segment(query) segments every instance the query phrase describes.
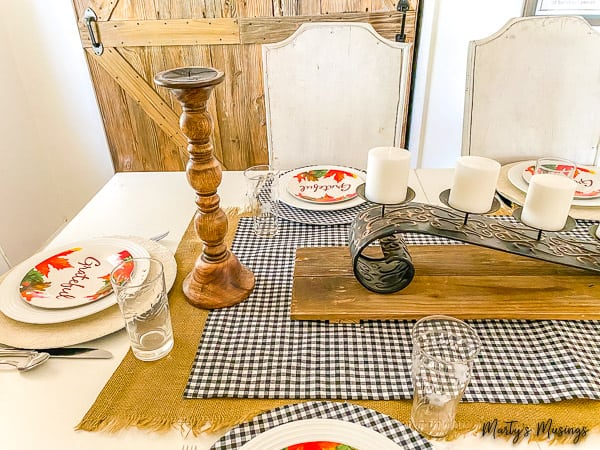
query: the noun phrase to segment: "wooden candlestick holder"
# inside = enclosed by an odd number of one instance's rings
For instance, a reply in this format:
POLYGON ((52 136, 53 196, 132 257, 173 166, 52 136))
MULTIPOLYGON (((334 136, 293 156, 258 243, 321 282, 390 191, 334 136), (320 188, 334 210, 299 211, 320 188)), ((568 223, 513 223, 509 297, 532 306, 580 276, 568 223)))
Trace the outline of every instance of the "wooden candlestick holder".
POLYGON ((186 167, 187 178, 190 185, 196 192, 196 203, 198 207, 194 219, 195 228, 198 236, 204 244, 203 249, 196 261, 194 268, 183 281, 183 291, 189 302, 196 307, 211 309, 230 306, 238 303, 247 298, 253 290, 255 281, 253 273, 239 262, 238 258, 229 250, 224 242, 228 226, 227 216, 220 207, 220 200, 217 191, 222 179, 222 169, 220 163, 214 156, 212 144, 210 140, 213 128, 212 118, 207 109, 207 103, 214 87, 223 81, 224 73, 212 68, 191 67, 172 69, 155 74, 155 84, 170 89, 183 108, 180 118, 180 127, 188 141, 189 160, 186 167))

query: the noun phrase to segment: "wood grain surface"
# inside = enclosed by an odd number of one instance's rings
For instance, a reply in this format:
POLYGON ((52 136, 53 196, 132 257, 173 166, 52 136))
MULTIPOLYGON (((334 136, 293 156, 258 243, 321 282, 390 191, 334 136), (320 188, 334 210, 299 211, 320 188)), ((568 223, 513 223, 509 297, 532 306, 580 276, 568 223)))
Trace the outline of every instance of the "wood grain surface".
POLYGON ((334 322, 354 322, 362 320, 416 319, 433 314, 444 314, 464 319, 545 319, 584 320, 600 319, 600 276, 596 273, 470 245, 446 245, 442 246, 409 246, 415 269, 415 277, 408 287, 394 294, 376 294, 363 287, 354 277, 349 249, 345 247, 299 248, 296 255, 291 310, 291 318, 299 320, 326 320, 334 322))

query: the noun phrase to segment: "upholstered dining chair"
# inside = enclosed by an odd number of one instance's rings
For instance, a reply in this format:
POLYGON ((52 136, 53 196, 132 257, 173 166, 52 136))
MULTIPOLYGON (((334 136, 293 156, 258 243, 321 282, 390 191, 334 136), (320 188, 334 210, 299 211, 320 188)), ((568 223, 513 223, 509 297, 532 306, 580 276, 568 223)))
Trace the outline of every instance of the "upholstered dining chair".
POLYGON ((383 38, 367 23, 336 23, 303 23, 292 36, 278 43, 266 44, 262 46, 268 144, 270 163, 280 170, 317 164, 334 164, 366 169, 368 149, 377 146, 400 146, 403 142, 403 130, 409 91, 409 49, 412 44, 395 42, 383 38))
POLYGON ((569 16, 529 17, 512 19, 500 30, 487 38, 470 42, 469 48, 463 131, 462 154, 490 157, 504 164, 520 160, 535 159, 541 156, 560 156, 582 164, 598 164, 600 137, 600 36, 582 17, 569 16))

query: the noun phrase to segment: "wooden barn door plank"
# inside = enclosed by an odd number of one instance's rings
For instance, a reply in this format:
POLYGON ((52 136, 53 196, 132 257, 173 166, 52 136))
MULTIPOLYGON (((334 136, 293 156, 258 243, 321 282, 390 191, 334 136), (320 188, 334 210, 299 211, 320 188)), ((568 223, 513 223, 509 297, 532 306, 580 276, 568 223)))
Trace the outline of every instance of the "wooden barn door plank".
MULTIPOLYGON (((97 22, 98 36, 102 43, 106 47, 137 46, 188 45, 233 44, 240 44, 239 29, 237 19, 222 18, 218 19, 176 19, 154 20, 112 20, 108 22, 101 21, 97 22)), ((91 47, 91 41, 85 23, 79 23, 79 30, 82 41, 84 47, 91 47)))
MULTIPOLYGON (((400 32, 401 13, 393 11, 374 13, 334 13, 318 16, 250 17, 235 19, 224 18, 206 19, 176 19, 154 20, 113 20, 106 22, 99 21, 97 25, 99 38, 105 47, 213 45, 218 44, 234 45, 240 44, 260 44, 277 42, 290 36, 304 22, 369 22, 379 34, 388 39, 394 40, 396 34, 400 32)), ((414 42, 416 16, 414 11, 408 13, 406 18, 407 42, 414 42)), ((82 43, 85 48, 91 48, 91 40, 85 24, 79 23, 79 30, 82 43)))
POLYGON ((187 155, 182 149, 181 143, 177 144, 161 130, 142 108, 140 103, 131 97, 117 82, 112 74, 107 72, 96 56, 88 53, 87 57, 93 82, 96 87, 96 94, 99 105, 111 105, 100 109, 103 119, 114 165, 117 171, 163 171, 182 170, 187 160, 187 155))
MULTIPOLYGON (((119 53, 115 48, 107 48, 101 56, 94 58, 113 78, 126 93, 131 96, 168 136, 183 148, 187 148, 187 140, 181 131, 178 125, 179 118, 173 111, 156 92, 153 87, 149 86, 146 82, 124 58, 119 53)), ((88 53, 94 53, 88 49, 88 53)))
MULTIPOLYGON (((303 23, 310 22, 361 22, 370 23, 379 34, 387 39, 394 40, 397 33, 399 33, 402 13, 395 12, 330 14, 319 16, 289 16, 276 18, 272 17, 244 18, 239 18, 241 44, 262 44, 278 42, 292 35, 303 23)), ((407 14, 406 22, 407 26, 407 42, 414 42, 415 18, 414 12, 407 14)))
POLYGON ((108 21, 111 16, 113 11, 118 4, 119 0, 89 0, 85 8, 90 8, 94 10, 99 21, 108 21))
POLYGON ((321 14, 337 13, 342 12, 347 12, 368 11, 370 6, 370 0, 321 0, 321 14))
POLYGON ((266 118, 264 108, 264 102, 261 47, 256 45, 237 46, 215 46, 211 47, 212 65, 224 71, 227 75, 220 88, 215 90, 217 113, 223 156, 221 161, 225 167, 242 168, 268 162, 268 151, 266 137, 266 118))

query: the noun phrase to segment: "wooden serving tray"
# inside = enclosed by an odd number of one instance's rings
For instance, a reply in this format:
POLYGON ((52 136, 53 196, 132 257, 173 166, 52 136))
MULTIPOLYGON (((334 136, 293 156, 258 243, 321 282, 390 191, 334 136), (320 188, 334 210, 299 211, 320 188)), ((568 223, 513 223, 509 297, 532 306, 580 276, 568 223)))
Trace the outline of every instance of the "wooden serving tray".
POLYGON ((411 284, 401 291, 390 294, 377 294, 366 289, 354 277, 349 249, 345 247, 297 248, 290 318, 298 320, 325 320, 333 322, 357 322, 361 320, 415 319, 434 314, 443 314, 465 319, 541 319, 587 320, 600 319, 600 275, 593 272, 542 261, 471 245, 453 245, 435 246, 409 246, 415 269, 415 276, 411 284))

